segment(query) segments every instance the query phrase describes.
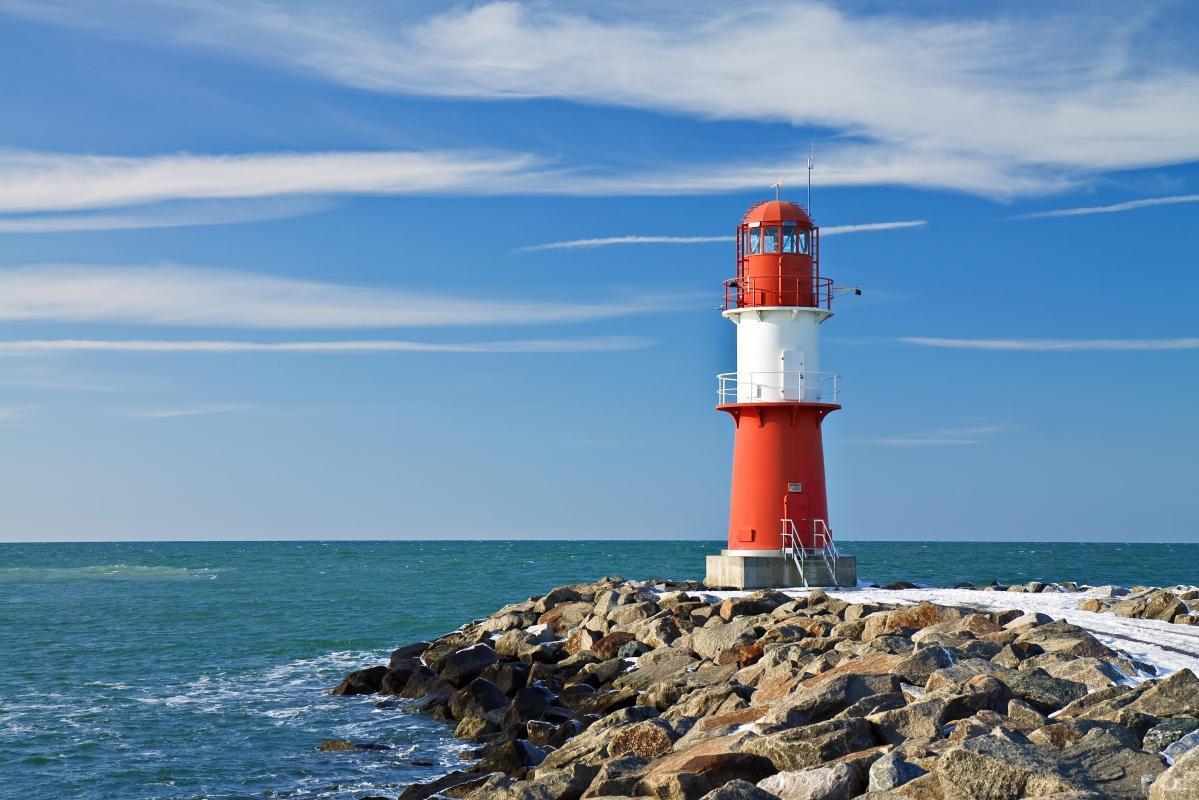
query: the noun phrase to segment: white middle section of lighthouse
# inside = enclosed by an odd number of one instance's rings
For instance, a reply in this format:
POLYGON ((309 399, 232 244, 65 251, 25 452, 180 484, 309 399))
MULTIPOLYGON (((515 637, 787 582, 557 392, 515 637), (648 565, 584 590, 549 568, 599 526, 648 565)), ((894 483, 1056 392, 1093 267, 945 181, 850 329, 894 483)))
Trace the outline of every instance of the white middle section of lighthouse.
POLYGON ((792 307, 753 307, 727 310, 722 314, 737 325, 736 403, 801 401, 806 402, 829 401, 833 387, 823 385, 832 377, 820 372, 820 325, 833 314, 825 309, 792 307))

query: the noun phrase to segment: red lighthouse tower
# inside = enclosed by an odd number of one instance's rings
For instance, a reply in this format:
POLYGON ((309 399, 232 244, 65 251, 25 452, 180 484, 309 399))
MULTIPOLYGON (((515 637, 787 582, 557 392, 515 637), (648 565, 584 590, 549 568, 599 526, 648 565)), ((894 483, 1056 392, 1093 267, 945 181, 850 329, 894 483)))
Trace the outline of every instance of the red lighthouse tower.
POLYGON ((831 303, 834 292, 831 280, 819 274, 819 231, 801 205, 779 200, 755 204, 746 214, 736 232, 736 276, 725 282, 724 316, 737 327, 737 371, 718 376, 718 409, 729 413, 735 425, 735 436, 728 544, 719 556, 708 556, 706 583, 711 586, 751 588, 805 585, 855 585, 856 560, 838 553, 830 527, 824 470, 821 422, 831 412, 838 409, 838 375, 821 371, 819 345, 820 327, 832 316, 831 303))

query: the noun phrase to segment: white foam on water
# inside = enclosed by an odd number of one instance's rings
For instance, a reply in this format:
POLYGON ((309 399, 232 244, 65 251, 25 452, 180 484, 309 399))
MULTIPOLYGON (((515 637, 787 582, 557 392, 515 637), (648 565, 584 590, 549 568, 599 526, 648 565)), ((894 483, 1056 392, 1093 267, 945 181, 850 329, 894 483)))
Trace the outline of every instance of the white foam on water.
POLYGON ((167 580, 190 579, 216 579, 223 570, 205 567, 181 567, 166 565, 107 564, 72 567, 0 567, 0 583, 31 583, 112 580, 167 580))

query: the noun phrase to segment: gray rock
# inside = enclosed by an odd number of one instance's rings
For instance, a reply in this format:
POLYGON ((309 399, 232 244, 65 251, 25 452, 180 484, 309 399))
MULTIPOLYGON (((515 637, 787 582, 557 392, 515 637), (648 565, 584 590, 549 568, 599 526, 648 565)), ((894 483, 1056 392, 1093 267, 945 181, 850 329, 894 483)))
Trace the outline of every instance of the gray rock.
POLYGON ((582 796, 582 800, 587 800, 592 797, 632 795, 636 784, 645 776, 648 760, 634 755, 630 753, 604 762, 582 796))
POLYGON ((869 775, 868 791, 886 791, 897 788, 927 773, 923 768, 907 761, 900 755, 888 752, 870 766, 869 775))
POLYGON ((704 795, 700 800, 781 800, 778 796, 745 780, 736 779, 704 795))
POLYGON ((1128 705, 1127 709, 1162 717, 1185 715, 1199 715, 1199 679, 1190 669, 1181 669, 1166 678, 1156 683, 1128 705))
POLYGON ((481 677, 475 679, 468 685, 452 695, 449 701, 449 708, 455 720, 462 720, 471 716, 481 717, 490 711, 501 708, 507 705, 509 701, 507 696, 493 683, 481 677))
POLYGON ((483 671, 498 660, 496 651, 489 645, 480 643, 454 651, 445 660, 440 670, 440 677, 455 687, 461 688, 480 676, 483 671))
POLYGON ((1082 739, 1060 751, 1060 757, 1076 774, 1085 778, 1103 797, 1115 800, 1138 800, 1144 797, 1144 789, 1166 766, 1159 756, 1138 750, 1126 732, 1117 727, 1090 729, 1082 739))
POLYGON ((1085 684, 1053 677, 1044 671, 1035 670, 1026 672, 1022 671, 998 676, 1010 689, 1013 695, 1026 701, 1038 709, 1046 713, 1056 711, 1081 698, 1088 694, 1088 688, 1085 684))
POLYGON ((1047 717, 1023 699, 1015 698, 1008 703, 1007 713, 1010 723, 1018 729, 1026 732, 1035 730, 1047 724, 1047 717))
POLYGON ((1181 716, 1167 719, 1145 732, 1143 747, 1146 751, 1162 751, 1186 735, 1199 729, 1199 717, 1193 716, 1181 716))
POLYGON ((816 766, 844 755, 873 747, 875 743, 868 723, 860 718, 830 720, 761 737, 748 741, 742 751, 768 757, 777 770, 799 770, 816 766))
POLYGON ((1099 658, 1112 658, 1117 657, 1116 653, 1102 644, 1093 636, 1082 628, 1063 621, 1057 621, 1043 624, 1023 633, 1017 638, 1016 643, 1024 645, 1033 645, 1045 652, 1054 652, 1070 656, 1091 656, 1099 658))
POLYGON ((915 701, 903 707, 870 715, 866 719, 870 722, 880 739, 892 744, 901 744, 909 739, 935 739, 940 737, 946 711, 946 701, 938 696, 915 701))
POLYGON ((768 791, 782 800, 849 800, 853 793, 853 772, 846 764, 838 763, 797 771, 784 771, 758 782, 758 788, 768 791))
POLYGON ((1033 745, 1023 745, 995 736, 980 736, 946 751, 935 762, 933 773, 938 778, 946 797, 980 800, 1018 800, 1025 797, 1038 797, 1089 789, 1085 783, 1069 774, 1066 765, 1048 757, 1033 745))
POLYGON ((907 683, 918 686, 924 686, 935 671, 952 666, 956 660, 949 650, 940 646, 932 646, 918 649, 894 667, 891 672, 907 683))

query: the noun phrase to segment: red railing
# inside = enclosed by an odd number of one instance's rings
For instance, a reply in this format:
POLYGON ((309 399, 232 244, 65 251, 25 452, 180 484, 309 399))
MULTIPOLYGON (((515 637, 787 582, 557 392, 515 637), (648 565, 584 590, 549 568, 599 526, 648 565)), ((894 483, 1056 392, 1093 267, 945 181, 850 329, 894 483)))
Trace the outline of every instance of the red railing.
POLYGON ((793 276, 774 275, 770 276, 751 276, 729 279, 724 282, 724 310, 752 307, 801 307, 830 309, 834 290, 831 278, 807 276, 793 276))

